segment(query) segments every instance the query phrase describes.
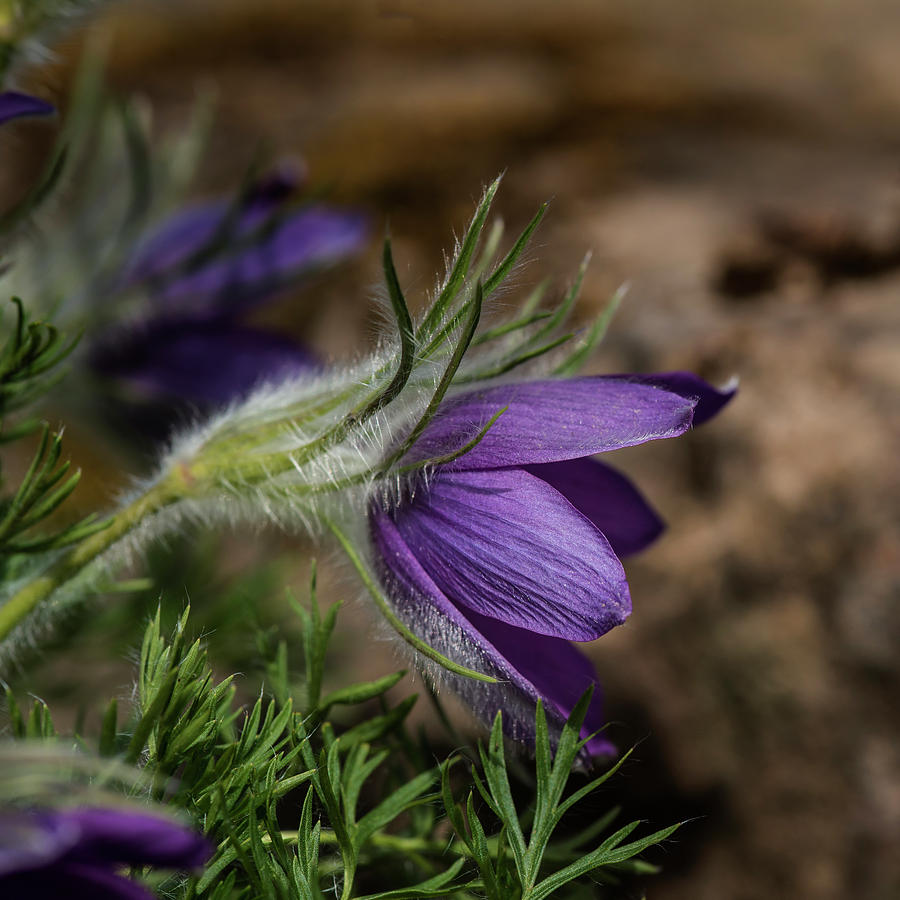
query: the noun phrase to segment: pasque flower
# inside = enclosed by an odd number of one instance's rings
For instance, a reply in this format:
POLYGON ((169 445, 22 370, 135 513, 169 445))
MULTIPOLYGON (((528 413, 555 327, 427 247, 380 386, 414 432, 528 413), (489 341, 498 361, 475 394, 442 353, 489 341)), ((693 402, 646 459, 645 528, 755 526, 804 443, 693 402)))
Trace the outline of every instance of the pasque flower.
POLYGON ((304 276, 338 262, 360 249, 367 233, 366 219, 358 212, 337 210, 320 204, 290 209, 286 204, 300 184, 296 170, 283 166, 253 184, 237 201, 219 200, 197 205, 176 214, 142 241, 108 288, 113 296, 140 289, 151 298, 143 317, 110 331, 95 342, 89 355, 93 370, 115 382, 130 400, 186 401, 196 408, 209 409, 245 395, 263 379, 276 380, 316 367, 315 358, 304 348, 283 335, 245 323, 246 314, 304 276))
MULTIPOLYGON (((662 532, 662 522, 628 479, 592 456, 652 440, 677 436, 716 413, 734 392, 719 391, 689 373, 678 373, 493 383, 445 398, 396 468, 417 471, 395 501, 376 489, 370 507, 369 522, 378 575, 404 635, 441 666, 435 669, 486 720, 502 707, 507 733, 526 742, 533 736, 534 704, 540 698, 558 726, 584 691, 597 680, 592 664, 570 641, 591 641, 623 622, 631 610, 630 593, 620 557, 642 550, 662 532), (449 461, 499 413, 499 417, 473 447, 449 461), (497 681, 489 684, 466 677, 459 669, 479 672, 497 681)), ((324 487, 356 477, 338 461, 316 464, 324 487)), ((602 697, 597 689, 584 727, 590 733, 603 726, 602 697)), ((215 369, 225 399, 233 397, 228 362, 215 369)), ((347 457, 366 468, 370 447, 357 443, 347 457)), ((275 374, 279 356, 262 353, 258 360, 265 375, 275 374)), ((587 750, 597 754, 613 749, 603 736, 593 739, 587 750)), ((358 424, 376 405, 358 406, 348 420, 358 424)), ((300 455, 282 477, 294 478, 304 470, 300 455)), ((485 365, 476 354, 470 372, 485 365)), ((378 424, 373 435, 392 426, 378 424)))
POLYGON ((151 866, 177 870, 200 868, 212 854, 212 846, 201 836, 163 817, 133 810, 102 808, 73 809, 35 812, 9 811, 0 813, 0 896, 47 900, 64 897, 70 900, 143 900, 156 896, 146 888, 120 872, 124 866, 151 866))
MULTIPOLYGON (((376 352, 352 366, 271 383, 176 439, 151 480, 118 511, 113 526, 95 536, 77 558, 109 566, 151 529, 138 528, 150 518, 158 534, 188 520, 266 522, 316 536, 329 531, 340 542, 386 621, 437 677, 459 692, 476 713, 489 720, 501 708, 508 735, 526 742, 533 738, 535 702, 542 700, 556 732, 580 696, 597 679, 591 663, 570 643, 591 641, 626 620, 632 604, 620 557, 639 551, 659 535, 663 523, 629 480, 593 456, 653 440, 678 436, 716 413, 732 396, 687 373, 569 378, 602 336, 615 304, 579 336, 559 332, 577 296, 581 273, 556 310, 539 310, 540 293, 526 301, 520 315, 480 329, 482 308, 512 272, 544 210, 538 213, 502 259, 494 262, 499 237, 496 228, 475 254, 498 181, 489 186, 426 311, 414 322, 401 289, 387 240, 383 252, 386 286, 397 323, 397 337, 384 339, 376 352), (554 377, 513 376, 538 370, 554 377)), ((48 599, 66 603, 77 566, 64 557, 34 591, 17 593, 0 612, 0 640, 48 599)), ((589 733, 603 725, 602 701, 597 692, 584 725, 589 733)), ((226 356, 216 371, 228 400, 232 398, 226 356)), ((589 744, 589 753, 611 749, 601 736, 589 744)), ((273 372, 265 354, 260 355, 260 375, 273 372)))
MULTIPOLYGON (((646 376, 606 376, 489 386, 446 401, 407 457, 409 463, 445 458, 472 439, 497 412, 504 411, 474 447, 460 457, 437 467, 430 480, 411 489, 398 505, 375 504, 370 518, 377 568, 397 615, 419 638, 454 661, 499 680, 492 686, 446 673, 442 674, 480 716, 489 721, 500 708, 508 735, 526 742, 533 738, 534 704, 541 698, 550 717, 562 721, 596 677, 592 664, 569 641, 591 641, 623 622, 632 609, 628 586, 619 557, 641 550, 661 532, 663 523, 626 477, 591 456, 657 439, 674 437, 715 414, 732 396, 733 390, 718 391, 692 374, 678 372, 646 376)), ((604 725, 601 696, 596 689, 585 724, 587 734, 604 725)), ((587 751, 597 754, 613 749, 602 735, 592 740, 587 751)))

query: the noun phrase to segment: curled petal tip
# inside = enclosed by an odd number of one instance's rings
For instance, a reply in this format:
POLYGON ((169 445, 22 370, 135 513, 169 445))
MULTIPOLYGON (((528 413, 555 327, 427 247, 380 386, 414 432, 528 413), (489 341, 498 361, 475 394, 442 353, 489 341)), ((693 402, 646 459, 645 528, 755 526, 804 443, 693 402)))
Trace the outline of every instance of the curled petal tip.
POLYGON ((693 427, 704 423, 713 417, 732 400, 736 393, 738 385, 737 378, 733 377, 721 388, 717 388, 691 372, 683 371, 674 371, 647 375, 633 376, 619 376, 640 381, 679 395, 694 402, 693 427))

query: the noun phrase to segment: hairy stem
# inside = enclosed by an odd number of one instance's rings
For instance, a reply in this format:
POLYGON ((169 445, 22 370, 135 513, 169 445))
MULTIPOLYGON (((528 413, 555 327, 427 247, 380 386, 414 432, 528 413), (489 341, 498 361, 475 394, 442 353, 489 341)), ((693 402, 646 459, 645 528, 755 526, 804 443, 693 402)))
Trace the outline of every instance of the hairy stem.
POLYGON ((176 469, 117 513, 109 527, 87 538, 65 553, 40 577, 31 581, 12 596, 0 609, 0 641, 4 640, 24 620, 57 591, 82 573, 94 562, 147 519, 183 497, 183 477, 176 469))

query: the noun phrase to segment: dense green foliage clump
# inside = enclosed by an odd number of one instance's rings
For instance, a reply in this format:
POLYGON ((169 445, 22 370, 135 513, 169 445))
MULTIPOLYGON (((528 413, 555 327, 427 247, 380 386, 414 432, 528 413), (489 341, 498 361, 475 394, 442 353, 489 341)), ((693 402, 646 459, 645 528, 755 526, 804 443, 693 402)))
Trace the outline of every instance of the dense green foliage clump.
MULTIPOLYGON (((98 758, 92 780, 105 784, 103 759, 140 768, 127 792, 180 810, 212 839, 218 849, 202 875, 157 884, 162 896, 210 900, 341 897, 389 900, 435 897, 539 898, 585 894, 577 879, 616 885, 622 877, 655 871, 637 855, 672 834, 676 825, 630 841, 639 821, 610 831, 618 810, 610 810, 573 834, 565 815, 615 773, 625 758, 593 779, 571 773, 585 740, 578 737, 589 695, 578 704, 555 749, 551 745, 542 708, 537 709, 537 743, 533 766, 506 757, 499 713, 486 744, 473 759, 462 751, 435 765, 435 750, 423 734, 414 736, 405 722, 417 699, 415 695, 392 704, 387 695, 404 673, 321 692, 327 651, 339 606, 320 614, 313 587, 310 609, 293 604, 302 624, 303 677, 292 678, 286 641, 269 648, 263 693, 248 709, 237 702, 234 678, 215 679, 204 643, 187 639, 189 610, 180 617, 171 635, 164 634, 159 611, 147 625, 141 650, 133 708, 122 718, 115 699, 107 706, 99 736, 75 736, 76 744, 98 758)), ((47 707, 39 700, 23 711, 9 691, 7 697, 13 733, 18 740, 59 742, 47 707)))

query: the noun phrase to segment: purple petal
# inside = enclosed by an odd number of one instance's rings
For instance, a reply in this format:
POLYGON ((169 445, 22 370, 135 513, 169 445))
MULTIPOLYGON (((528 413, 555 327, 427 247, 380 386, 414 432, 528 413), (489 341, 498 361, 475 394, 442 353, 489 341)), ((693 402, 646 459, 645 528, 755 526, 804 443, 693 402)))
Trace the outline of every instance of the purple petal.
POLYGON ((44 866, 60 857, 77 842, 80 832, 76 825, 54 816, 17 812, 9 812, 0 817, 0 879, 8 873, 44 866))
POLYGON ((135 881, 103 868, 88 865, 67 863, 27 872, 18 873, 6 878, 0 876, 0 896, 12 898, 28 898, 32 900, 56 900, 61 897, 70 900, 153 900, 157 896, 147 888, 135 881))
POLYGON ((66 863, 89 864, 105 863, 109 864, 152 865, 181 870, 199 868, 210 857, 212 850, 207 840, 197 833, 170 820, 146 813, 112 809, 90 808, 57 813, 60 819, 77 827, 80 833, 78 841, 62 858, 66 863))
MULTIPOLYGON (((497 711, 502 709, 504 732, 513 739, 534 745, 534 709, 538 698, 544 701, 551 733, 555 740, 573 703, 596 678, 591 665, 567 641, 536 635, 456 607, 429 576, 389 516, 376 510, 370 520, 379 571, 396 614, 419 638, 457 663, 500 679, 498 684, 485 684, 436 668, 432 671, 457 692, 479 718, 489 725, 497 711), (521 653, 515 648, 522 640, 521 653)), ((586 734, 602 726, 602 702, 595 696, 582 733, 586 734)), ((587 753, 609 752, 612 748, 599 737, 588 745, 587 753)))
POLYGON ((87 808, 52 812, 7 814, 0 822, 0 896, 28 896, 34 899, 64 897, 74 900, 145 900, 155 895, 140 884, 117 874, 115 870, 122 865, 153 865, 182 870, 199 868, 210 858, 213 848, 202 836, 172 821, 142 812, 96 808, 87 808))
POLYGON ((101 376, 120 380, 144 397, 182 399, 204 406, 221 405, 244 396, 262 382, 273 381, 317 369, 317 363, 309 352, 281 335, 216 321, 164 319, 146 324, 142 329, 118 339, 113 337, 96 346, 91 353, 91 367, 101 376))
POLYGON ((624 621, 632 609, 623 567, 603 535, 552 486, 520 469, 439 474, 428 490, 420 490, 411 502, 402 505, 392 513, 399 533, 434 583, 456 604, 530 631, 575 640, 592 640, 624 621))
MULTIPOLYGON (((602 697, 594 667, 587 657, 569 642, 561 639, 538 634, 466 611, 465 615, 477 630, 484 635, 517 672, 532 684, 547 706, 557 711, 565 720, 589 686, 594 685, 594 691, 582 729, 582 736, 601 730, 605 723, 602 697)), ((591 755, 615 753, 615 749, 600 733, 588 743, 587 748, 591 755)))
MULTIPOLYGON (((170 308, 194 312, 209 311, 234 312, 250 303, 269 297, 303 272, 330 266, 361 248, 367 233, 366 220, 360 213, 333 211, 324 207, 311 207, 273 220, 253 234, 259 223, 256 215, 242 222, 233 239, 249 241, 248 245, 241 247, 224 245, 213 258, 181 273, 168 256, 168 266, 150 262, 160 282, 152 286, 157 300, 170 308)), ((179 225, 181 231, 208 229, 203 241, 209 240, 208 225, 198 221, 199 215, 192 221, 186 220, 179 225)))
POLYGON ((167 219, 138 249, 127 265, 122 276, 123 283, 132 284, 142 280, 162 277, 171 269, 206 247, 222 224, 231 205, 228 201, 220 200, 188 208, 167 219))
POLYGON ((696 427, 707 421, 718 413, 737 393, 737 384, 734 380, 719 390, 692 373, 684 371, 675 371, 643 375, 627 374, 607 376, 634 384, 647 384, 677 394, 696 403, 692 425, 696 427))
POLYGON ((492 416, 505 407, 505 411, 476 446, 446 468, 464 470, 550 462, 578 458, 658 439, 680 435, 691 425, 693 404, 677 394, 648 385, 603 376, 555 381, 540 381, 501 385, 453 397, 441 405, 439 412, 408 455, 408 461, 420 461, 444 455, 461 447, 474 438, 492 416))
POLYGON ((664 529, 664 523, 633 484, 623 475, 607 465, 590 458, 525 467, 528 471, 545 481, 562 494, 603 533, 617 556, 621 557, 638 552, 654 541, 664 529))
POLYGON ((233 200, 222 199, 192 206, 170 217, 139 247, 123 273, 123 281, 128 285, 144 279, 162 278, 174 268, 199 252, 209 248, 210 243, 226 225, 229 216, 235 217, 225 237, 231 239, 243 236, 271 216, 298 187, 302 176, 296 167, 279 166, 254 185, 240 207, 236 209, 233 200))
POLYGON ((55 108, 50 104, 33 96, 13 91, 0 92, 0 124, 13 119, 26 116, 40 116, 49 115, 55 112, 55 108))

